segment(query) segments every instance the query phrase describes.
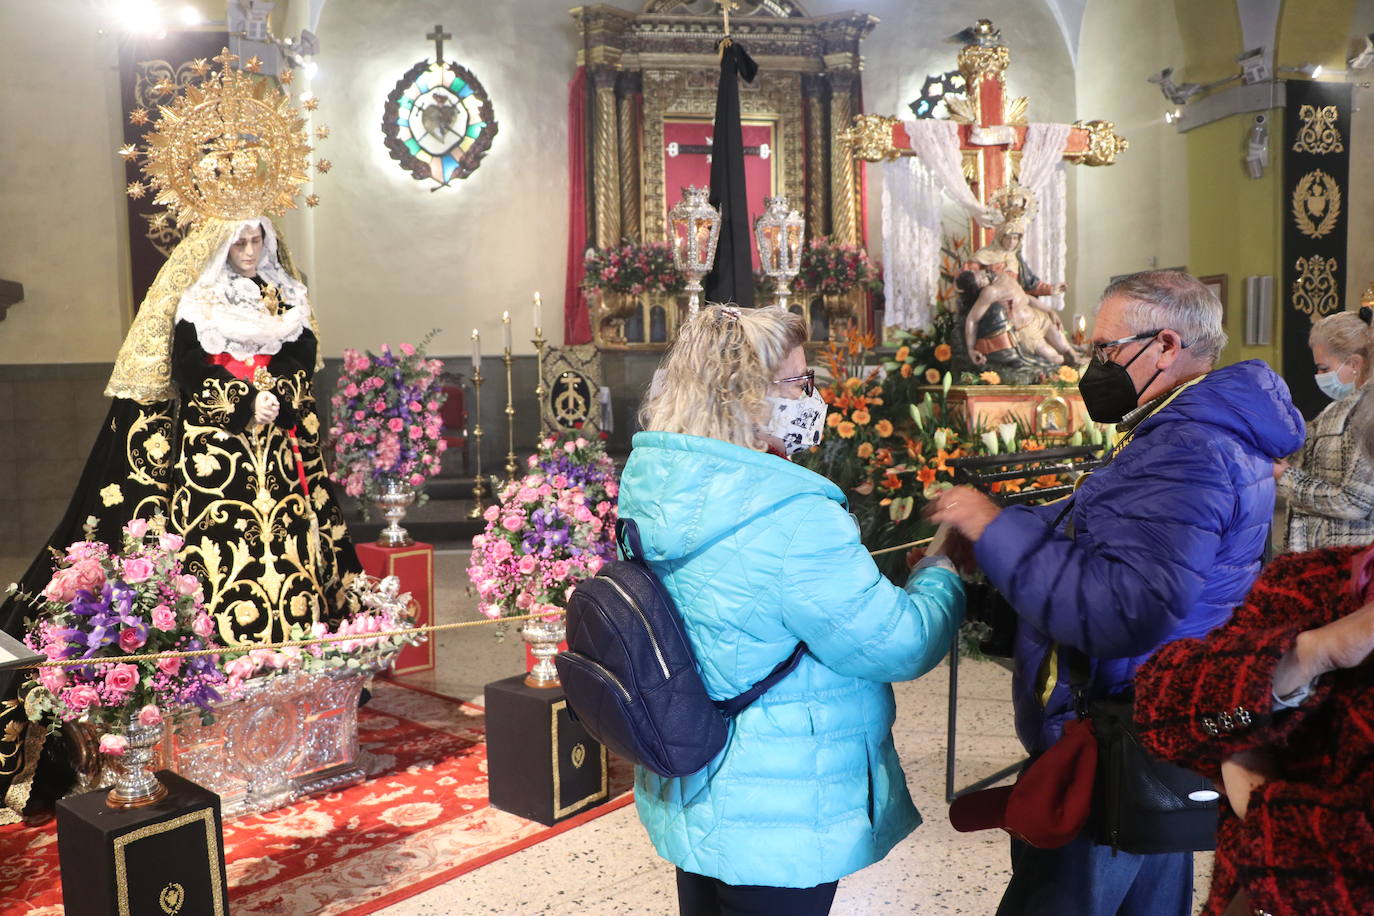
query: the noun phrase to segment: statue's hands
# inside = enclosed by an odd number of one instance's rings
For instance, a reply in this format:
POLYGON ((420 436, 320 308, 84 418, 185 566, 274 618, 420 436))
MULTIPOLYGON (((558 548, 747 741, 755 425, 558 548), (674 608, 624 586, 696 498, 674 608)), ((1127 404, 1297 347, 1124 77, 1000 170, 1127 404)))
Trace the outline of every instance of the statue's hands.
POLYGON ((280 404, 277 398, 271 391, 260 391, 256 397, 254 405, 254 422, 260 425, 266 425, 276 420, 280 410, 280 404))
POLYGON ((1054 285, 1053 290, 1054 294, 1062 294, 1067 292, 1068 287, 1066 283, 1061 282, 1054 285))
POLYGON ((969 355, 970 359, 974 366, 981 367, 987 363, 987 359, 986 355, 973 349, 969 349, 969 355))

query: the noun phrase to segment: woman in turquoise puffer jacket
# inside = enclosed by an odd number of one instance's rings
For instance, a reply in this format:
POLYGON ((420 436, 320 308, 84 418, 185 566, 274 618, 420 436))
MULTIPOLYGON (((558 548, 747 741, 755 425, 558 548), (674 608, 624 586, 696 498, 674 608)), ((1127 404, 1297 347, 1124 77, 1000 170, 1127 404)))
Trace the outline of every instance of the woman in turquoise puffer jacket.
POLYGON ((737 696, 765 676, 802 641, 810 648, 797 669, 736 718, 726 747, 709 765, 687 778, 664 778, 639 767, 636 776, 637 812, 658 852, 676 866, 681 913, 827 913, 839 878, 879 860, 919 824, 891 738, 895 707, 890 682, 917 678, 941 661, 963 616, 963 584, 944 558, 925 559, 902 590, 883 578, 862 544, 842 493, 831 481, 787 461, 784 455, 816 441, 826 406, 815 394, 805 360, 806 326, 800 317, 780 310, 711 306, 685 324, 642 411, 643 425, 621 479, 619 513, 638 522, 647 560, 678 606, 708 691, 715 700, 737 696))

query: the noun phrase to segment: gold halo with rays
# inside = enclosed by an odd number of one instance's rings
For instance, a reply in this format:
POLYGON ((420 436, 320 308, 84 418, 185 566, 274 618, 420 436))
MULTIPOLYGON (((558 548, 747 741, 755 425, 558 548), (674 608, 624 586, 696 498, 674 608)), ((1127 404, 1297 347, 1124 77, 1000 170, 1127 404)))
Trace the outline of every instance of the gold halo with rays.
POLYGON ((311 147, 308 125, 287 94, 267 81, 231 67, 238 58, 225 50, 214 59, 222 69, 208 72, 198 85, 188 85, 168 104, 159 106, 158 122, 145 136, 145 149, 126 146, 119 151, 125 159, 140 158, 146 182, 132 182, 127 190, 130 197, 140 197, 151 188, 156 205, 164 205, 179 224, 190 225, 209 218, 236 220, 264 215, 277 217, 296 206, 295 198, 309 179, 311 147))

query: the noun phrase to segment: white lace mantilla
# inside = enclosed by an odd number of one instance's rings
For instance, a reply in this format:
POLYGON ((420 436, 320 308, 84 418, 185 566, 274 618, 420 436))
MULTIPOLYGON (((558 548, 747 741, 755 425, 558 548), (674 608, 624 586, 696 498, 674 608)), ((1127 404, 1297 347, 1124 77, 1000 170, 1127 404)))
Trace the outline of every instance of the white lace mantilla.
POLYGON ((257 355, 276 355, 285 343, 294 342, 310 325, 311 311, 306 288, 283 269, 277 255, 277 240, 270 220, 244 220, 243 228, 261 225, 264 236, 264 252, 258 267, 259 277, 277 288, 283 307, 278 314, 272 315, 264 305, 260 288, 254 281, 233 271, 227 263, 228 250, 239 233, 232 235, 195 285, 184 293, 178 305, 176 320, 189 322, 195 327, 200 344, 207 353, 228 353, 238 361, 257 355))

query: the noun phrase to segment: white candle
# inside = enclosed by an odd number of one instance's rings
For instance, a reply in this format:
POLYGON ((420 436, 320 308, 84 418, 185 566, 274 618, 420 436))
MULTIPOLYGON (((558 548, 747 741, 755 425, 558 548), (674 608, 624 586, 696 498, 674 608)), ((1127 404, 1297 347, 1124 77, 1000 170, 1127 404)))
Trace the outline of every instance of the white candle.
POLYGON ((540 293, 537 290, 533 295, 533 325, 536 337, 539 337, 542 327, 542 302, 540 293))
POLYGON ((512 334, 511 321, 509 311, 503 311, 502 316, 504 343, 504 350, 508 355, 512 350, 512 334))
POLYGON ((472 353, 473 371, 474 375, 480 372, 481 356, 481 350, 480 335, 478 329, 473 329, 471 336, 472 342, 472 353))

